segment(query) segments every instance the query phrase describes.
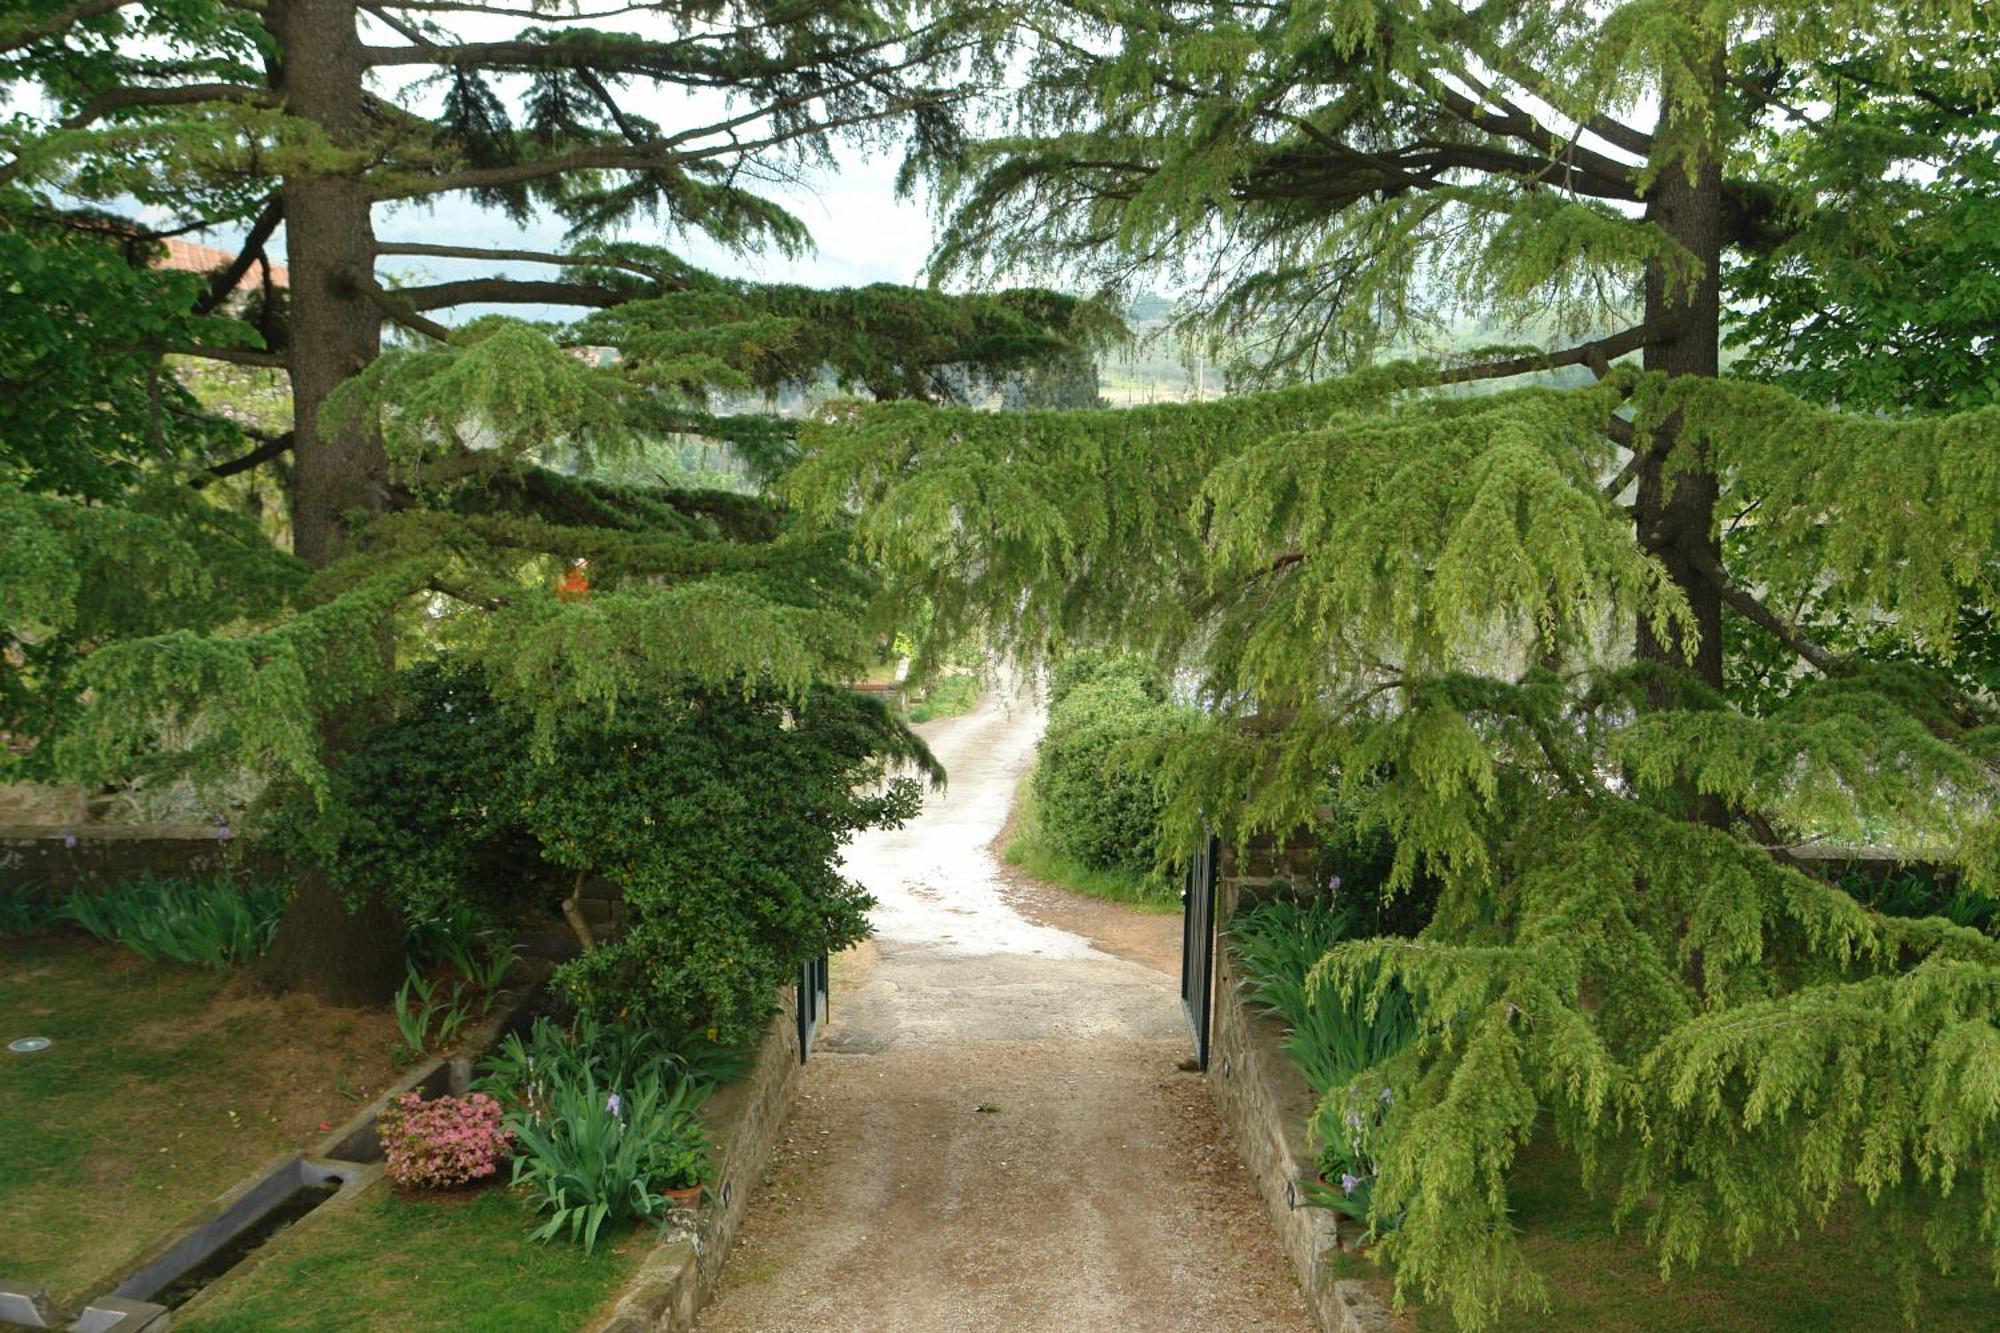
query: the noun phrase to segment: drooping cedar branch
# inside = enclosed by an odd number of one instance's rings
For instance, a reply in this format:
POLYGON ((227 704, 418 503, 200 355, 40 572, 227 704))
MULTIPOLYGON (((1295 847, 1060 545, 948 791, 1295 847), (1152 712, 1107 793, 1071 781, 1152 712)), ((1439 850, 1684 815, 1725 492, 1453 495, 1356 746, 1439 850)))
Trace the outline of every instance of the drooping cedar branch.
POLYGON ((763 111, 686 132, 653 145, 618 147, 594 147, 542 159, 489 168, 474 168, 414 179, 389 179, 372 191, 377 201, 425 197, 457 191, 491 190, 567 174, 599 170, 662 171, 697 162, 734 157, 883 119, 886 114, 913 110, 935 99, 905 100, 844 116, 837 116, 782 130, 756 139, 728 139, 699 149, 676 151, 669 145, 709 134, 727 135, 730 126, 761 117, 763 111))
POLYGON ((658 10, 657 0, 626 4, 606 8, 571 12, 525 7, 469 3, 462 0, 397 0, 382 7, 401 11, 432 13, 467 13, 504 17, 529 18, 541 23, 590 23, 631 13, 658 10))
POLYGON ((226 266, 210 276, 208 289, 196 303, 196 314, 210 314, 222 305, 264 255, 266 246, 283 219, 284 205, 282 192, 274 192, 266 201, 234 259, 226 266))
MULTIPOLYGON (((269 90, 228 83, 204 83, 169 87, 140 86, 123 88, 101 95, 76 112, 57 123, 57 128, 64 130, 82 129, 117 111, 140 108, 194 105, 210 102, 238 102, 256 105, 275 105, 278 97, 269 90)), ((0 185, 12 179, 24 168, 26 159, 19 157, 0 166, 0 185)))
MULTIPOLYGON (((635 68, 655 77, 670 77, 677 72, 698 79, 734 82, 744 78, 787 72, 797 67, 783 58, 768 59, 745 69, 722 70, 718 38, 705 32, 674 41, 610 40, 555 42, 528 40, 363 47, 363 62, 370 66, 427 65, 478 69, 635 68)), ((830 65, 871 55, 908 40, 913 34, 905 32, 837 52, 821 53, 816 63, 830 65)))

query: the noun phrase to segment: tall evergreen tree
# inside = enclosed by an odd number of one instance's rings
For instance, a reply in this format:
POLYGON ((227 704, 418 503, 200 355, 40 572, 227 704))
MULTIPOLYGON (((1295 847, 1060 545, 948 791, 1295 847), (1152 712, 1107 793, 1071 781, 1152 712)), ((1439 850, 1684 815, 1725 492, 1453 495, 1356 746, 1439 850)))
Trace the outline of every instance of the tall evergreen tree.
MULTIPOLYGON (((791 426, 769 415, 716 416, 716 395, 834 383, 888 397, 965 398, 1039 366, 1075 362, 1113 324, 1087 303, 1035 290, 955 299, 891 286, 823 293, 721 280, 654 246, 604 241, 609 229, 645 220, 737 248, 806 246, 805 227, 755 187, 896 126, 935 146, 949 136, 955 91, 935 84, 977 41, 889 4, 565 7, 316 0, 32 3, 0 19, 0 53, 20 107, 0 130, 0 233, 23 268, 8 292, 8 389, 78 441, 69 454, 33 428, 0 432, 0 499, 11 522, 0 547, 10 679, 4 698, 15 766, 107 781, 266 772, 321 800, 352 731, 368 722, 398 660, 444 647, 488 669, 495 692, 551 725, 558 710, 723 686, 802 698, 811 682, 849 672, 863 649, 866 577, 828 543, 790 535, 781 509, 755 498, 594 481, 607 458, 643 466, 647 441, 692 433, 727 440, 768 475, 785 465, 791 426), (567 219, 572 243, 559 253, 379 239, 378 208, 445 196, 567 219), (293 429, 257 440, 200 407, 160 367, 164 352, 284 371, 293 429), (278 550, 184 484, 278 463, 288 467, 291 551, 278 550), (232 225, 246 236, 238 254, 199 283, 144 273, 167 236, 232 225), (556 278, 485 277, 394 287, 385 267, 415 258, 547 266, 556 278), (594 315, 555 327, 490 317, 450 328, 436 315, 468 304, 584 307, 594 315), (636 109, 640 92, 660 93, 688 119, 660 125, 636 109), (606 21, 643 12, 655 36, 606 31, 606 21), (392 100, 375 81, 407 71, 425 76, 392 100), (282 225, 289 289, 267 280, 282 225), (558 581, 576 560, 576 574, 588 595, 559 595, 558 581), (230 296, 261 273, 263 292, 243 309, 230 296), (476 36, 499 21, 521 30, 505 41, 476 36)), ((352 999, 397 979, 399 943, 385 915, 346 917, 341 886, 309 877, 281 931, 272 976, 352 999)))
POLYGON ((1234 836, 1307 827, 1329 790, 1398 843, 1391 895, 1425 872, 1442 886, 1435 918, 1420 939, 1342 945, 1319 968, 1324 985, 1406 987, 1423 1015, 1419 1044, 1342 1092, 1378 1165, 1373 1217, 1404 1294, 1446 1299, 1468 1327, 1541 1290, 1514 1243, 1506 1177, 1524 1141, 1553 1133, 1658 1245, 1664 1269, 1774 1243, 1840 1209, 1868 1209, 1898 1263, 1991 1264, 2000 1252, 2000 942, 1942 920, 1882 917, 1822 880, 1788 850, 1800 840, 1888 835, 1953 865, 1972 888, 2000 887, 2000 743, 1991 700, 1925 663, 1956 657, 1962 605, 1991 605, 2000 576, 2000 410, 1906 418, 1835 410, 1720 372, 1724 272, 1801 241, 1839 168, 1903 165, 1867 119, 1824 118, 1789 97, 1861 67, 1886 85, 1989 107, 1994 18, 1988 7, 1661 3, 1125 4, 1024 6, 1036 80, 1001 136, 933 164, 958 202, 936 261, 948 270, 1180 275, 1257 379, 1319 381, 1212 404, 999 418, 901 405, 847 408, 811 428, 794 498, 828 519, 855 511, 862 548, 933 605, 940 633, 981 623, 1032 653, 1055 642, 1118 641, 1198 664, 1211 726, 1167 757, 1177 832, 1190 838, 1205 811, 1234 836), (1333 373, 1461 309, 1531 318, 1568 341, 1333 373), (1724 656, 1738 623, 1784 646, 1783 690, 1747 699, 1724 656), (1829 648, 1781 612, 1808 592, 1819 608, 1875 627, 1867 647, 1829 648), (1570 391, 1490 383, 1564 366, 1589 368, 1595 383, 1570 391), (1773 138, 1797 114, 1815 115, 1816 153, 1777 152, 1773 138))

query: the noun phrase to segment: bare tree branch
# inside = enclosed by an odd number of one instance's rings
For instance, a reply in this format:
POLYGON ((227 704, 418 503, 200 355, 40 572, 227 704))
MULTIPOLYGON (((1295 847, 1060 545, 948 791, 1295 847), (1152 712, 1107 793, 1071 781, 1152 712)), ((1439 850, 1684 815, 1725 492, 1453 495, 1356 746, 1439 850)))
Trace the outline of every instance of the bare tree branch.
POLYGON ((1711 582, 1723 602, 1748 620, 1771 633, 1801 658, 1823 673, 1830 672, 1836 660, 1836 656, 1795 624, 1767 606, 1751 592, 1733 581, 1727 570, 1709 556, 1700 556, 1695 561, 1696 569, 1711 582))
POLYGON ((224 268, 211 275, 208 289, 197 302, 194 310, 197 315, 209 315, 227 300, 251 269, 263 257, 265 247, 284 217, 283 191, 276 191, 269 197, 234 259, 224 268))
POLYGON ((207 469, 206 479, 219 479, 247 471, 282 456, 290 451, 295 443, 295 431, 286 431, 279 435, 264 437, 257 447, 244 455, 214 465, 207 469))
POLYGON ((541 251, 412 243, 382 243, 375 248, 378 255, 398 255, 479 260, 523 262, 562 266, 616 268, 672 286, 685 286, 684 281, 675 275, 640 261, 610 256, 584 253, 568 254, 541 251))
POLYGON ((180 355, 274 369, 289 369, 289 361, 283 354, 265 351, 239 348, 217 348, 186 345, 168 347, 161 349, 169 354, 180 355))
POLYGON ((479 303, 568 305, 607 308, 636 299, 633 293, 581 283, 493 278, 463 280, 402 289, 396 293, 412 312, 479 303))
POLYGON ((1642 324, 1605 338, 1582 344, 1562 351, 1467 365, 1445 369, 1439 376, 1440 383, 1459 383, 1520 375, 1572 365, 1588 365, 1597 360, 1608 361, 1642 348, 1659 336, 1659 331, 1650 325, 1642 324))
POLYGON ((412 304, 406 292, 391 292, 372 280, 363 288, 370 301, 393 322, 441 342, 449 342, 452 332, 449 328, 418 313, 418 308, 412 304))

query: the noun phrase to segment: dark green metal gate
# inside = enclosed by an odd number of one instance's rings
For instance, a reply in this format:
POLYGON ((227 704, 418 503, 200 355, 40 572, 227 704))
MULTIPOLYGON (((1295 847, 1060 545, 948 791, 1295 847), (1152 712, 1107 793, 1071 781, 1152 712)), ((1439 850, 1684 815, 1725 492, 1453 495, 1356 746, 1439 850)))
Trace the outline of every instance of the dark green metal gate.
POLYGON ((1194 1043, 1197 1066, 1205 1072, 1209 1058, 1214 962, 1216 935, 1214 918, 1220 851, 1219 839, 1208 836, 1189 866, 1183 890, 1184 920, 1181 1001, 1194 1043))
POLYGON ((829 976, 829 958, 823 954, 802 965, 797 986, 797 1022, 802 1063, 809 1058, 815 1038, 827 1012, 829 976))

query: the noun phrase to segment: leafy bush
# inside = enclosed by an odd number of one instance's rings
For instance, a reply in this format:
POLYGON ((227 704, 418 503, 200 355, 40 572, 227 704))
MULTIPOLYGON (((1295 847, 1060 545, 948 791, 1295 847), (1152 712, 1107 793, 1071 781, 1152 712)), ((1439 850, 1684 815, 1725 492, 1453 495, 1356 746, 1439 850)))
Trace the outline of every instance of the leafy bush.
POLYGON ((601 1023, 586 1012, 567 1027, 546 1016, 538 1016, 526 1036, 509 1031, 481 1065, 480 1088, 538 1113, 546 1107, 549 1087, 591 1082, 612 1091, 630 1088, 647 1075, 708 1084, 731 1082, 747 1071, 752 1057, 747 1049, 698 1046, 691 1053, 674 1051, 660 1031, 642 1025, 601 1023))
POLYGON ((1317 1097, 1310 1127, 1318 1147, 1316 1162, 1326 1188, 1311 1192, 1311 1201, 1381 1227, 1389 1220, 1370 1218, 1375 1167, 1371 1139, 1386 1123, 1394 1106, 1390 1079, 1381 1076, 1379 1089, 1355 1087, 1360 1076, 1379 1070, 1412 1044, 1416 1030, 1415 1010, 1406 991, 1365 977, 1350 987, 1336 988, 1314 977, 1315 965, 1340 943, 1367 936, 1359 929, 1366 915, 1339 895, 1338 882, 1303 905, 1276 897, 1239 912, 1230 923, 1231 944, 1244 969, 1246 998, 1280 1016, 1289 1028, 1283 1045, 1317 1097))
POLYGON ((100 939, 124 945, 152 961, 164 960, 222 968, 261 956, 270 945, 289 894, 289 886, 281 880, 253 877, 240 881, 223 875, 204 880, 150 876, 97 891, 74 890, 57 914, 100 939))
POLYGON ((538 1209, 551 1215, 531 1236, 544 1242, 566 1232, 590 1251, 604 1226, 662 1217, 668 1208, 663 1191, 703 1183, 710 1175, 708 1136, 696 1113, 708 1093, 708 1086, 685 1080, 670 1082, 655 1071, 640 1075, 627 1092, 607 1091, 592 1077, 547 1079, 543 1110, 522 1109, 507 1117, 518 1146, 512 1179, 536 1192, 538 1209))
POLYGON ((490 1177, 511 1151, 513 1136, 503 1125, 500 1103, 478 1091, 465 1098, 445 1096, 426 1103, 415 1091, 396 1099, 378 1118, 378 1131, 387 1160, 386 1171, 392 1181, 411 1187, 446 1188, 490 1177))
POLYGON ((32 935, 46 929, 57 918, 57 910, 53 908, 30 886, 0 886, 0 936, 32 935))
POLYGON ((2000 934, 2000 899, 1960 884, 1956 875, 1942 874, 1927 866, 1900 867, 1893 873, 1877 878, 1860 869, 1850 869, 1835 879, 1836 886, 1870 908, 1890 916, 1910 918, 1940 917, 1957 925, 2000 934))
POLYGON ((807 960, 862 938, 871 899, 836 869, 839 850, 859 829, 900 824, 918 809, 917 783, 905 777, 881 784, 885 760, 905 759, 934 772, 928 752, 877 700, 829 686, 794 704, 776 696, 694 691, 679 699, 620 699, 614 709, 583 709, 537 724, 528 712, 493 695, 477 675, 432 664, 407 673, 397 716, 363 738, 338 776, 330 808, 287 829, 287 844, 318 859, 340 884, 381 887, 405 916, 437 919, 463 908, 495 915, 522 904, 549 910, 588 878, 607 879, 621 891, 628 911, 622 933, 593 944, 556 974, 555 987, 582 1011, 661 1028, 674 1048, 741 1045, 760 1035, 779 987, 807 960))
POLYGON ((959 716, 971 711, 979 700, 981 683, 978 676, 971 674, 954 674, 940 677, 925 688, 921 699, 906 709, 906 718, 913 724, 926 722, 934 719, 959 716))
POLYGON ((1039 744, 1031 792, 1043 835, 1054 850, 1091 869, 1121 869, 1147 877, 1158 895, 1170 898, 1176 888, 1160 868, 1159 827, 1165 801, 1157 787, 1147 744, 1175 734, 1189 726, 1189 711, 1166 702, 1165 685, 1149 667, 1134 658, 1088 653, 1068 657, 1052 675, 1047 728, 1039 744))

